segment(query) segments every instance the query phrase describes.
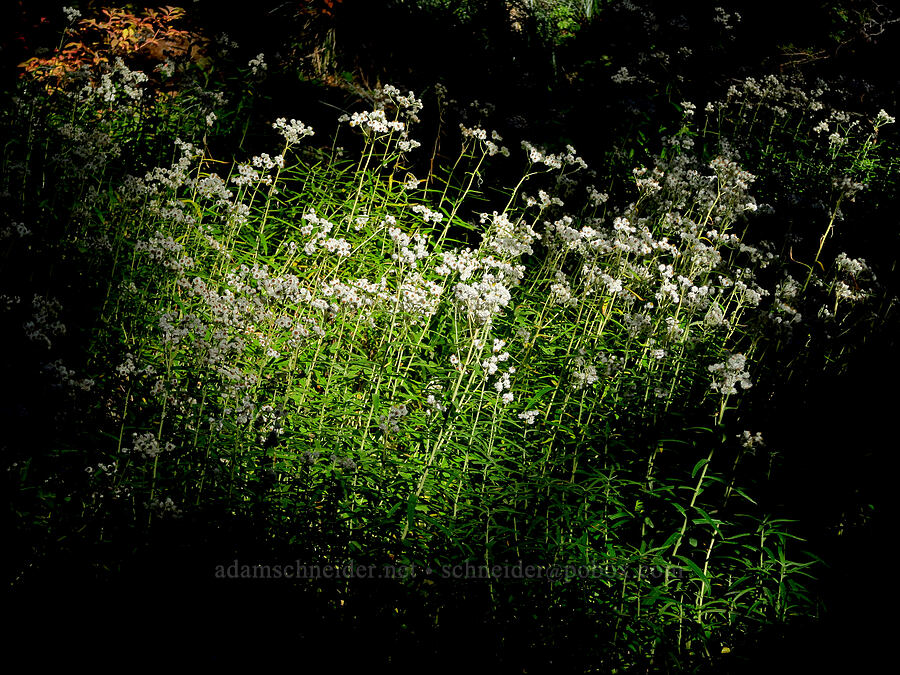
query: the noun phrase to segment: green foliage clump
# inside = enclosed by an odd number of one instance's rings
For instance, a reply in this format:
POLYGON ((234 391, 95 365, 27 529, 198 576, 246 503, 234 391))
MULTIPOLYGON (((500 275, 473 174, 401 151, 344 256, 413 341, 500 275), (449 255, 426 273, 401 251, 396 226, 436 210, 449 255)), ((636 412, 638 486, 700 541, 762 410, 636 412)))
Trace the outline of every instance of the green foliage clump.
MULTIPOLYGON (((4 310, 15 315, 23 348, 42 368, 38 392, 53 391, 64 434, 39 447, 16 446, 8 471, 26 545, 14 583, 28 585, 34 559, 81 545, 104 544, 109 569, 123 564, 115 543, 156 536, 180 523, 202 543, 220 523, 248 523, 256 533, 251 550, 288 555, 318 569, 335 564, 427 571, 404 580, 436 624, 462 585, 483 583, 494 612, 507 605, 535 617, 525 645, 537 651, 561 637, 552 607, 558 603, 587 626, 595 641, 576 653, 580 666, 610 670, 653 666, 681 670, 712 662, 755 631, 819 612, 813 584, 822 567, 789 518, 761 498, 785 451, 766 442, 765 403, 784 369, 817 365, 796 346, 815 344, 822 360, 838 362, 849 346, 828 336, 880 326, 888 297, 867 261, 832 247, 848 200, 889 173, 878 132, 894 120, 884 111, 867 117, 833 109, 816 93, 774 77, 746 80, 702 111, 682 101, 680 126, 637 168, 616 156, 605 173, 593 171, 571 145, 555 152, 523 140, 510 151, 500 133, 468 121, 423 142, 413 138, 426 102, 389 84, 367 92, 331 137, 287 116, 264 120, 255 151, 215 157, 212 148, 251 128, 249 97, 226 102, 227 83, 261 76, 266 60, 260 55, 220 84, 186 63, 176 97, 144 97, 148 76, 120 61, 82 72, 78 85, 40 92, 29 79, 4 109, 3 204, 4 310), (766 217, 809 194, 828 197, 812 235, 765 231, 766 217), (497 178, 506 162, 511 184, 497 178)), ((577 29, 576 11, 567 3, 533 3, 562 36, 577 29)), ((444 89, 437 88, 438 123, 453 119, 444 89)))

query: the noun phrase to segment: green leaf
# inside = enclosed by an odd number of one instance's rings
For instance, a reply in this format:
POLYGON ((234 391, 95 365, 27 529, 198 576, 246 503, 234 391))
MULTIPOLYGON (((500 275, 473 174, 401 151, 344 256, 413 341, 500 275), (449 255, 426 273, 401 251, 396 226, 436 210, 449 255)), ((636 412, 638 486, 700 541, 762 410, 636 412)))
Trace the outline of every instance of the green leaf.
POLYGON ((555 386, 547 386, 540 389, 536 394, 531 397, 525 405, 525 410, 531 410, 535 402, 539 400, 542 396, 551 391, 555 391, 558 387, 554 385, 555 386))
POLYGON ((742 489, 735 487, 734 486, 733 491, 735 492, 746 499, 750 502, 755 505, 757 505, 757 502, 748 496, 742 489))
POLYGON ((417 501, 417 497, 415 493, 411 493, 407 501, 407 523, 410 531, 412 530, 415 522, 416 511, 417 501))
POLYGON ((704 522, 711 526, 717 535, 721 536, 721 532, 719 528, 719 523, 722 522, 714 519, 704 510, 700 507, 695 505, 693 508, 701 515, 701 519, 694 520, 695 523, 704 522))
POLYGON ((692 470, 691 475, 692 478, 696 476, 699 470, 709 462, 709 458, 703 458, 697 462, 692 470))
POLYGON ((674 557, 680 560, 700 579, 706 584, 709 585, 710 581, 708 576, 691 560, 684 556, 679 554, 674 557))

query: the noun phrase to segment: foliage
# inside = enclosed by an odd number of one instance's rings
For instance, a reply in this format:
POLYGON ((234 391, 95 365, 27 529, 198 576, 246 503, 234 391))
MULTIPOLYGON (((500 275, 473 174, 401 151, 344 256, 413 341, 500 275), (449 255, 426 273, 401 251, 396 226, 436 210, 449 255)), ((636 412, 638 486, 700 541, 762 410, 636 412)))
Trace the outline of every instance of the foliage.
MULTIPOLYGON (((879 263, 844 251, 854 197, 886 191, 894 168, 885 136, 893 119, 886 111, 848 111, 800 78, 745 78, 700 110, 691 101, 666 102, 654 138, 621 138, 593 171, 570 144, 557 151, 502 134, 451 102, 443 86, 423 98, 389 85, 362 91, 331 136, 289 117, 253 118, 252 91, 269 72, 263 53, 240 66, 199 35, 170 26, 182 13, 171 9, 137 16, 118 10, 76 24, 77 38, 51 57, 24 63, 24 78, 1 118, 8 138, 3 157, 2 303, 24 354, 13 374, 41 377, 25 400, 55 416, 58 434, 8 447, 11 510, 19 524, 10 582, 33 587, 54 558, 98 547, 95 573, 114 577, 126 567, 129 548, 182 529, 200 545, 213 543, 217 527, 253 532, 236 543, 241 579, 285 573, 262 560, 297 560, 313 569, 353 566, 400 578, 398 589, 420 615, 391 598, 391 621, 439 625, 474 584, 484 591, 487 617, 522 616, 505 629, 527 649, 496 655, 515 667, 530 654, 560 653, 581 669, 683 671, 715 663, 750 635, 821 611, 814 581, 824 568, 789 515, 763 498, 787 448, 770 446, 766 407, 783 373, 842 367, 858 337, 884 327, 894 298, 878 282, 879 263), (175 40, 215 59, 196 69, 185 45, 174 96, 146 96, 158 88, 135 54, 163 64, 152 48, 175 40), (572 616, 590 639, 570 652, 564 631, 572 616), (771 223, 794 206, 795 217, 818 214, 785 232, 771 223), (437 129, 421 124, 429 108, 437 110, 437 129), (251 82, 236 100, 229 86, 251 82)), ((560 37, 575 31, 572 4, 528 3, 554 23, 560 37)), ((295 584, 330 593, 329 612, 344 611, 336 580, 317 577, 295 584)), ((215 549, 207 565, 223 576, 229 563, 215 549)), ((358 579, 347 582, 347 597, 363 593, 358 579)))
POLYGON ((85 71, 99 73, 113 66, 116 59, 123 59, 132 64, 138 61, 148 70, 164 69, 177 61, 187 59, 201 65, 207 61, 205 53, 209 40, 187 30, 176 28, 175 24, 185 16, 182 8, 166 7, 158 10, 146 9, 140 16, 123 9, 101 9, 102 18, 79 19, 73 14, 72 27, 66 31, 77 39, 67 43, 51 57, 33 57, 20 65, 37 81, 49 80, 47 87, 52 89, 64 86, 67 80, 85 71))

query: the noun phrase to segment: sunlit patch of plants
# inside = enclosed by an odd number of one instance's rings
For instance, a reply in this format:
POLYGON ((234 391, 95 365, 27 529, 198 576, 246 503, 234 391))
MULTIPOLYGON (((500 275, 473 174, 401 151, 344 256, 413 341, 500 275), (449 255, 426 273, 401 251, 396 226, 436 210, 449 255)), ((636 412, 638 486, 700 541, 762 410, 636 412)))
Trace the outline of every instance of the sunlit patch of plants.
MULTIPOLYGON (((523 607, 556 593, 596 625, 597 644, 585 658, 597 667, 626 669, 647 661, 683 669, 715 658, 745 633, 819 611, 812 583, 820 566, 783 515, 760 508, 757 493, 779 465, 754 415, 751 394, 785 362, 779 355, 811 321, 878 323, 879 288, 869 262, 830 248, 842 206, 881 173, 877 130, 894 120, 886 112, 852 119, 774 81, 733 91, 701 115, 685 103, 683 125, 651 166, 636 167, 618 194, 604 191, 610 181, 569 148, 548 150, 480 126, 454 129, 457 154, 424 176, 409 171, 434 142, 414 135, 426 98, 385 85, 329 129, 313 129, 290 115, 268 121, 268 152, 213 158, 203 141, 227 114, 214 90, 192 99, 144 99, 151 75, 102 58, 79 69, 93 85, 57 77, 54 92, 7 105, 2 123, 19 138, 3 155, 4 260, 34 254, 68 260, 93 294, 77 338, 66 333, 65 304, 79 300, 54 274, 36 272, 26 283, 6 277, 2 306, 41 356, 44 376, 86 421, 77 447, 64 450, 86 479, 75 488, 51 474, 56 464, 20 453, 10 468, 22 493, 44 484, 31 516, 54 537, 73 537, 79 522, 149 532, 170 520, 242 518, 308 562, 411 565, 433 569, 530 565, 542 575, 516 597, 523 607), (800 136, 816 154, 790 177, 799 184, 816 170, 833 184, 817 247, 802 249, 756 226, 778 197, 757 191, 766 178, 747 171, 737 147, 748 138, 763 144, 758 164, 785 163, 800 136), (148 125, 163 106, 179 132, 173 159, 150 169, 122 165, 120 145, 156 138, 148 125), (523 167, 518 183, 495 185, 490 167, 504 162, 523 167), (56 507, 65 496, 81 506, 63 521, 56 507), (52 194, 34 173, 45 172, 60 189, 52 194), (191 113, 186 100, 209 102, 191 113), (62 238, 51 223, 67 220, 62 238)), ((152 13, 139 25, 114 12, 106 18, 131 45, 140 26, 169 17, 152 13)), ((435 575, 430 601, 467 580, 435 575)), ((510 580, 488 575, 494 602, 503 603, 510 580)), ((33 62, 21 86, 48 81, 33 62)), ((56 57, 59 66, 75 58, 69 46, 56 57)))

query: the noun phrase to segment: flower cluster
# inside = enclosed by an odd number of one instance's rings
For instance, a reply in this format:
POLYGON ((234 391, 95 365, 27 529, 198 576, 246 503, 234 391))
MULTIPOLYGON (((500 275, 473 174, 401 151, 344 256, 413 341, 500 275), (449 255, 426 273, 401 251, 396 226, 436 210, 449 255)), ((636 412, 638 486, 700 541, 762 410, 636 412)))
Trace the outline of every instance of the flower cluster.
POLYGON ((183 514, 182 509, 175 504, 171 497, 167 497, 164 499, 155 498, 148 504, 151 511, 158 517, 164 518, 169 517, 175 519, 181 518, 183 514))
POLYGON ((561 169, 566 166, 573 165, 578 169, 587 169, 587 164, 581 157, 577 156, 575 149, 570 145, 566 145, 566 152, 562 154, 550 154, 538 148, 527 141, 522 141, 522 146, 526 153, 531 164, 543 164, 552 169, 561 169))
POLYGON ((508 405, 514 401, 514 396, 510 390, 511 388, 511 383, 510 376, 516 373, 516 368, 511 366, 507 371, 501 374, 495 381, 493 386, 497 393, 501 395, 501 400, 504 405, 508 405))
POLYGON ((35 294, 32 301, 33 313, 31 320, 25 322, 23 326, 26 335, 30 340, 44 343, 49 350, 52 346, 52 339, 66 333, 66 326, 57 318, 62 309, 61 303, 55 298, 35 294))
POLYGON ((276 130, 285 138, 286 143, 290 146, 299 143, 303 138, 315 135, 314 129, 295 119, 288 120, 284 117, 276 119, 272 126, 276 130))
POLYGON ((349 257, 352 248, 349 242, 342 238, 328 237, 334 227, 333 223, 324 218, 317 215, 312 207, 303 217, 307 224, 300 228, 301 235, 309 238, 302 250, 308 256, 312 256, 320 246, 327 251, 341 257, 349 257))
POLYGON ((147 432, 140 435, 136 432, 132 434, 132 442, 133 448, 122 447, 121 453, 126 455, 135 454, 150 459, 155 459, 161 452, 173 452, 176 446, 169 441, 162 445, 153 432, 147 432))
POLYGON ((157 230, 147 241, 138 241, 133 249, 138 253, 146 253, 150 259, 173 271, 179 272, 190 269, 194 264, 193 260, 188 256, 180 255, 184 247, 170 236, 165 236, 157 230))
POLYGON ((399 422, 409 414, 407 406, 402 404, 396 406, 392 406, 389 411, 388 415, 381 415, 377 424, 378 428, 386 434, 393 433, 399 433, 400 429, 399 422))
POLYGON ((481 214, 481 223, 484 224, 490 221, 490 227, 481 247, 505 258, 518 258, 525 254, 533 254, 532 244, 541 238, 522 217, 515 222, 511 221, 506 213, 499 214, 495 211, 490 215, 485 213, 481 214))
POLYGON ((435 413, 445 413, 449 407, 441 401, 439 397, 444 388, 438 383, 431 383, 426 387, 425 392, 427 394, 425 404, 429 407, 426 412, 429 416, 435 413))
POLYGON ((737 385, 744 389, 749 389, 752 385, 749 376, 749 372, 745 370, 746 358, 743 354, 733 354, 724 362, 713 364, 707 368, 713 376, 710 386, 712 390, 725 395, 737 394, 737 385))
POLYGON ((554 303, 566 306, 575 306, 578 302, 578 298, 574 296, 566 275, 561 271, 556 271, 555 274, 556 281, 550 285, 550 290, 551 298, 554 303))
POLYGON ((488 156, 492 156, 500 154, 507 158, 510 154, 508 147, 498 145, 503 139, 497 131, 492 131, 489 138, 486 130, 478 127, 470 128, 461 123, 459 127, 464 139, 473 139, 481 143, 488 156))
POLYGON ((257 75, 263 73, 267 70, 267 65, 265 62, 265 56, 263 53, 259 53, 259 54, 248 62, 248 66, 249 66, 253 75, 257 75))
POLYGON ((417 114, 422 108, 422 102, 411 92, 404 96, 398 88, 387 84, 384 88, 378 89, 373 93, 374 109, 367 111, 355 112, 351 115, 344 114, 339 117, 339 122, 348 122, 350 127, 362 129, 367 136, 372 134, 381 139, 387 137, 395 141, 400 152, 407 152, 420 147, 421 143, 409 137, 409 124, 420 121, 417 114), (394 111, 394 119, 387 117, 390 110, 394 111), (404 117, 407 121, 402 121, 399 117, 404 117))
POLYGON ((511 357, 508 351, 502 351, 506 344, 504 340, 495 339, 492 351, 492 355, 483 361, 481 365, 485 372, 485 378, 495 375, 499 368, 499 364, 506 361, 511 357))
POLYGON ((536 410, 530 410, 518 414, 518 418, 524 420, 526 424, 531 425, 535 424, 536 418, 540 415, 540 411, 536 410))
POLYGON ((406 276, 400 287, 400 309, 404 312, 425 317, 429 317, 437 311, 444 288, 432 281, 424 278, 420 273, 416 272, 406 276))
POLYGON ((582 348, 578 352, 573 358, 573 370, 570 377, 573 385, 576 390, 582 390, 591 386, 599 380, 599 378, 596 367, 587 357, 586 351, 582 348))
POLYGON ((148 76, 141 71, 132 71, 125 63, 121 57, 116 57, 112 67, 109 71, 101 74, 98 82, 89 81, 82 90, 82 96, 87 99, 95 97, 108 104, 116 102, 123 94, 128 101, 139 101, 143 95, 142 84, 148 82, 148 76))
POLYGON ((422 204, 415 204, 410 207, 413 212, 421 216, 426 223, 431 222, 436 224, 442 222, 444 218, 444 215, 438 212, 434 211, 422 204))
POLYGON ((66 367, 60 358, 43 366, 43 371, 54 377, 56 381, 53 387, 65 389, 73 394, 76 390, 83 391, 90 391, 93 387, 95 383, 93 379, 88 378, 78 379, 75 371, 66 367))
POLYGON ((749 430, 745 430, 737 437, 743 448, 751 452, 755 452, 759 448, 765 445, 762 434, 759 432, 753 433, 749 430))
POLYGON ((81 12, 76 8, 67 6, 63 6, 62 10, 68 23, 72 24, 73 23, 82 16, 81 12))
POLYGON ((500 313, 509 303, 511 299, 510 289, 505 285, 493 274, 486 273, 480 281, 471 284, 460 282, 454 286, 454 296, 457 304, 481 325, 486 325, 491 323, 494 316, 500 313))

